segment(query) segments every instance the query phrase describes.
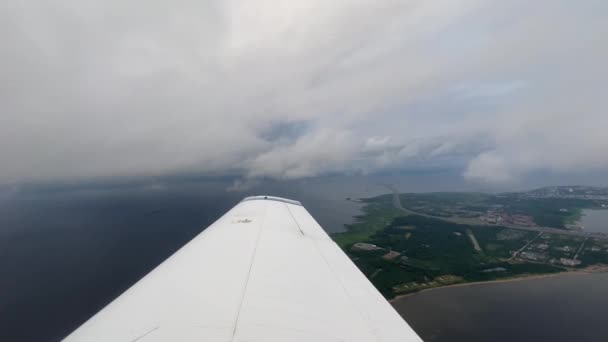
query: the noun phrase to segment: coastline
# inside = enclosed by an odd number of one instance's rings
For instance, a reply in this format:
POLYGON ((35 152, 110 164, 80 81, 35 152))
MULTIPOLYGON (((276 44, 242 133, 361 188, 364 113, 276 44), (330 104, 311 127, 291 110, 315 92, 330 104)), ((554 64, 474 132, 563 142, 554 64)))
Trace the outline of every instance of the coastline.
MULTIPOLYGON (((538 279, 561 276, 608 272, 608 263, 603 264, 596 264, 581 268, 561 267, 561 271, 550 273, 541 273, 545 270, 526 270, 531 273, 522 273, 508 277, 492 280, 464 282, 423 288, 413 292, 398 295, 391 299, 387 299, 389 303, 395 303, 402 299, 424 292, 444 288, 460 286, 472 286, 485 284, 515 282, 518 281, 538 279)), ((345 231, 332 234, 332 238, 342 249, 349 243, 360 241, 364 241, 379 230, 382 230, 387 221, 382 215, 395 214, 391 212, 380 212, 380 215, 374 211, 365 211, 366 207, 372 207, 374 198, 368 199, 360 199, 358 203, 363 204, 360 208, 361 214, 353 218, 353 223, 345 226, 345 231)), ((405 216, 412 215, 416 215, 460 225, 466 224, 473 226, 474 224, 465 223, 427 214, 411 211, 405 208, 401 205, 398 191, 390 186, 386 186, 393 192, 392 207, 401 213, 401 217, 405 211, 405 216)), ((549 232, 541 231, 541 233, 547 233, 565 235, 571 235, 574 231, 559 229, 559 233, 552 232, 558 228, 539 227, 549 229, 549 232)), ((529 231, 530 229, 525 229, 519 226, 504 225, 499 227, 529 231)), ((583 216, 583 211, 574 211, 575 216, 577 223, 583 216)), ((383 202, 378 202, 380 207, 387 204, 383 202)), ((531 262, 534 264, 545 264, 543 263, 531 262)), ((533 232, 539 232, 535 228, 533 232)))
POLYGON ((449 288, 454 287, 461 287, 497 283, 504 283, 538 279, 563 276, 599 273, 608 272, 608 265, 596 265, 577 270, 569 270, 561 272, 545 274, 533 274, 493 280, 487 281, 467 282, 429 288, 414 292, 397 296, 387 301, 392 304, 393 304, 405 298, 413 296, 424 292, 449 288))

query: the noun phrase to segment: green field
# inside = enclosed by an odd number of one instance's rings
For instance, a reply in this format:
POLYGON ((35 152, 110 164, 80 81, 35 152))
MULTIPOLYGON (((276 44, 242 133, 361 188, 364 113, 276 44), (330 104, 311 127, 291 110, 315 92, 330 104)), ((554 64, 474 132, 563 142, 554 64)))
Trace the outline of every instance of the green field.
MULTIPOLYGON (((495 205, 489 202, 495 196, 475 193, 469 194, 458 193, 454 194, 437 193, 431 194, 401 195, 402 205, 409 210, 405 211, 394 208, 391 194, 365 200, 362 216, 344 232, 332 236, 362 271, 387 298, 428 288, 465 282, 484 281, 534 274, 554 273, 567 270, 559 262, 560 258, 571 258, 586 238, 549 234, 541 239, 538 232, 514 229, 498 225, 464 224, 453 221, 453 215, 495 205), (529 255, 540 255, 542 260, 537 261, 513 256, 522 248, 535 239, 524 251, 529 255), (352 247, 356 243, 366 243, 378 246, 383 250, 364 250, 352 247), (571 251, 564 251, 564 246, 570 246, 571 251)), ((548 221, 556 219, 546 215, 556 209, 558 213, 564 202, 542 201, 526 208, 527 202, 514 204, 503 198, 501 206, 542 217, 548 221)), ((599 263, 608 263, 608 245, 589 239, 580 255, 581 267, 599 263)), ((565 220, 567 215, 563 215, 559 220, 565 220)), ((582 205, 572 201, 571 205, 582 205)))

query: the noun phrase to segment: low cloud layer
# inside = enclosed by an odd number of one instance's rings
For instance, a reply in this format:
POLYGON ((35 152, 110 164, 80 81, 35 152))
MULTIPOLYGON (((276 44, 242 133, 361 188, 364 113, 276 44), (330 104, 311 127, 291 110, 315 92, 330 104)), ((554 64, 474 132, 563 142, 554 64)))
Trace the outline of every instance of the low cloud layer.
POLYGON ((531 172, 546 170, 559 173, 608 171, 608 122, 606 89, 608 50, 608 5, 602 0, 482 1, 475 0, 301 1, 252 0, 164 1, 27 1, 7 0, 0 11, 0 184, 105 177, 169 174, 175 172, 234 173, 246 181, 262 177, 297 178, 336 172, 368 172, 389 168, 458 166, 468 181, 498 183, 517 181, 531 172))

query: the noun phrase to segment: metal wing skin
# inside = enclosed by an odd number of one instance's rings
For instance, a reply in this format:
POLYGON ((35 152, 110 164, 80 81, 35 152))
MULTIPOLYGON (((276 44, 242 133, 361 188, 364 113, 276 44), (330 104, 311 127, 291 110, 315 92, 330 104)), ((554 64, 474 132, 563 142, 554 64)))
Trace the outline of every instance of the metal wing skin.
POLYGON ((326 233, 299 202, 270 196, 247 197, 168 259, 67 337, 64 342, 155 342, 159 341, 204 342, 347 341, 405 342, 421 340, 326 233))

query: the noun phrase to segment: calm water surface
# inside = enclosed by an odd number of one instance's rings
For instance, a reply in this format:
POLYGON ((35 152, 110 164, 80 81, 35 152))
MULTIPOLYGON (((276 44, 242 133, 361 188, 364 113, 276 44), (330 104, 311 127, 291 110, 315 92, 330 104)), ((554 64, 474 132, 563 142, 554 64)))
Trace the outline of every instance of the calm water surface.
POLYGON ((554 341, 608 341, 608 273, 588 274, 567 275, 502 283, 494 283, 438 289, 403 298, 394 303, 395 307, 425 341, 493 341, 497 342, 554 341))
POLYGON ((588 209, 584 210, 583 209, 582 224, 584 227, 585 231, 592 232, 597 232, 608 233, 608 209, 601 209, 595 210, 588 209))

